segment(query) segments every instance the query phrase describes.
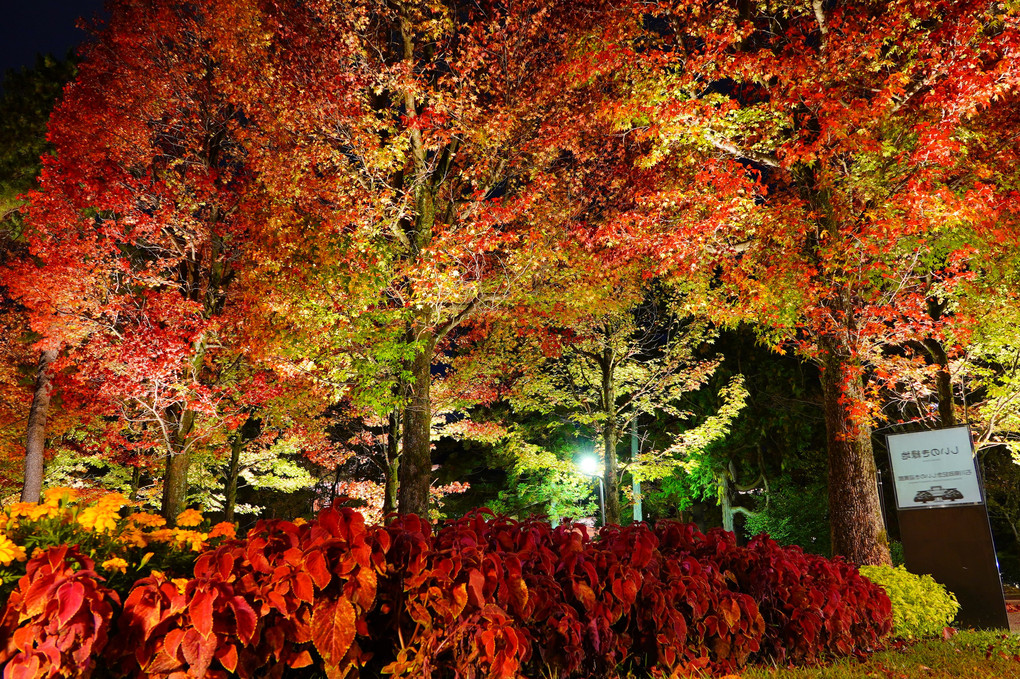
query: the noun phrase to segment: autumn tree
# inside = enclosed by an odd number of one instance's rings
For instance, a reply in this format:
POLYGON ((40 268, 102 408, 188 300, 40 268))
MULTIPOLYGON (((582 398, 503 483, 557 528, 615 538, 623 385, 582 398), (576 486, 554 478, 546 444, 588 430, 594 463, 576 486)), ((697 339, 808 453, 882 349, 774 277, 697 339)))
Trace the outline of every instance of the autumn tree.
POLYGON ((317 314, 325 330, 368 342, 339 343, 329 360, 348 365, 353 354, 375 358, 364 365, 390 376, 400 415, 399 510, 425 513, 431 477, 432 369, 441 343, 464 321, 506 304, 540 278, 584 203, 596 193, 585 180, 619 161, 612 152, 606 156, 590 84, 571 67, 585 39, 598 42, 614 32, 635 29, 637 18, 598 1, 528 0, 520 3, 408 2, 291 3, 285 12, 268 4, 250 7, 233 22, 237 25, 234 90, 257 134, 244 139, 273 213, 274 237, 267 247, 290 249, 299 264, 273 276, 274 285, 323 300, 317 314))
MULTIPOLYGON (((24 227, 21 195, 33 187, 41 166, 41 156, 50 152, 51 148, 46 139, 46 122, 63 86, 74 75, 75 67, 71 60, 57 60, 50 56, 39 56, 34 68, 8 72, 3 80, 3 94, 0 98, 0 266, 23 259, 27 254, 22 233, 24 227)), ((22 308, 0 289, 0 353, 3 357, 3 414, 0 418, 0 426, 7 430, 0 438, 10 440, 24 432, 24 473, 22 479, 22 501, 39 502, 42 483, 47 421, 50 417, 51 384, 52 376, 50 367, 57 355, 56 347, 48 345, 30 350, 30 335, 22 308), (20 371, 27 361, 34 363, 34 388, 26 419, 21 404, 20 371), (27 428, 19 425, 27 420, 27 428)))
MULTIPOLYGON (((489 330, 488 337, 454 363, 460 382, 495 383, 515 412, 542 415, 549 429, 570 428, 576 453, 577 439, 594 442, 601 464, 607 523, 621 522, 621 482, 625 472, 643 481, 662 478, 724 435, 741 406, 743 391, 737 382, 724 388, 723 405, 716 413, 699 413, 697 418, 680 405, 681 397, 702 387, 718 365, 719 358, 706 351, 714 336, 706 321, 683 315, 684 295, 643 279, 641 262, 621 263, 611 269, 598 271, 599 254, 576 252, 572 262, 579 267, 557 301, 555 289, 544 287, 542 304, 537 302, 531 314, 509 313, 489 330), (661 446, 642 445, 637 454, 621 456, 617 451, 622 441, 630 439, 632 420, 643 415, 646 420, 665 414, 684 424, 660 439, 661 446), (543 306, 556 312, 543 318, 534 312, 543 306)), ((520 471, 548 469, 564 474, 577 472, 573 453, 561 459, 552 452, 522 440, 522 431, 518 427, 507 434, 517 451, 516 469, 520 471)))
MULTIPOLYGON (((866 392, 869 366, 880 348, 928 337, 949 319, 928 314, 929 298, 950 295, 979 265, 979 254, 961 233, 990 235, 1014 199, 1007 186, 988 181, 985 158, 1013 151, 982 146, 989 135, 981 121, 1017 83, 1017 17, 998 3, 817 2, 796 4, 710 2, 656 7, 647 62, 659 76, 644 81, 630 122, 648 123, 634 131, 665 141, 655 159, 703 159, 715 185, 747 200, 745 213, 720 222, 714 232, 697 231, 698 253, 689 248, 673 261, 702 262, 716 299, 753 317, 774 346, 797 351, 821 369, 828 442, 830 516, 834 551, 858 563, 883 563, 889 560, 874 480, 875 467, 871 445, 871 403, 866 392)), ((651 241, 676 243, 668 232, 651 241)))
POLYGON ((26 233, 33 261, 14 273, 10 287, 30 312, 33 327, 51 345, 69 347, 64 365, 87 404, 115 417, 119 430, 110 440, 139 455, 154 451, 165 460, 162 511, 171 521, 185 506, 190 458, 195 449, 217 426, 228 426, 238 414, 224 413, 224 378, 236 365, 237 353, 228 346, 237 335, 236 310, 244 305, 228 294, 244 254, 250 214, 241 207, 247 173, 235 139, 239 124, 237 108, 223 97, 221 58, 211 47, 218 25, 205 4, 114 2, 108 24, 87 51, 77 77, 50 120, 50 138, 57 154, 45 162, 40 190, 32 196, 26 233))

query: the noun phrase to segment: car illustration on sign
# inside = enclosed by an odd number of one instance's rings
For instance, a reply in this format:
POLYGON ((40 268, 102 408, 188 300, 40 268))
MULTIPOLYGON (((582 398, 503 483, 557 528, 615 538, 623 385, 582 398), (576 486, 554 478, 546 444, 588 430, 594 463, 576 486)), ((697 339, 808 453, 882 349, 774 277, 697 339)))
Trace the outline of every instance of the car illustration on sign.
POLYGON ((957 488, 944 488, 941 486, 933 486, 927 490, 922 490, 917 493, 914 498, 914 502, 924 503, 941 500, 954 501, 959 499, 963 499, 963 494, 957 488))

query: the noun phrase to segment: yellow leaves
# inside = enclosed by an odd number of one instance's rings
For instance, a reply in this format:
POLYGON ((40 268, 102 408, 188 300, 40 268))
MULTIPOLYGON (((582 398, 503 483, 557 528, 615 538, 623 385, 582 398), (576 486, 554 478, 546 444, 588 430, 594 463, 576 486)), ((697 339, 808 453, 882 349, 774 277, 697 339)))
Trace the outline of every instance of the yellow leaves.
POLYGON ((161 516, 145 512, 140 512, 129 515, 128 520, 138 526, 145 527, 149 527, 158 528, 166 525, 166 520, 161 516))
POLYGON ((128 547, 143 548, 148 545, 148 540, 144 532, 137 528, 131 527, 127 527, 117 536, 116 541, 128 547))
POLYGON ((80 492, 78 489, 66 487, 53 487, 43 491, 44 504, 49 507, 55 508, 75 501, 80 498, 80 492))
MULTIPOLYGON (((132 557, 124 550, 143 549, 153 544, 163 544, 172 549, 200 552, 208 547, 208 541, 214 538, 235 539, 236 529, 233 523, 223 522, 218 524, 208 533, 193 529, 205 520, 199 510, 189 509, 178 516, 179 528, 167 528, 163 517, 147 512, 137 512, 121 518, 121 510, 132 503, 121 493, 108 493, 87 504, 79 502, 81 494, 71 489, 52 489, 46 493, 45 504, 17 503, 0 512, 0 532, 0 551, 0 564, 7 566, 14 560, 25 561, 25 549, 18 544, 27 534, 46 535, 48 524, 38 522, 49 521, 108 537, 104 540, 109 558, 101 563, 102 569, 113 572, 125 572, 132 557)), ((142 557, 138 567, 144 566, 154 555, 152 551, 142 557)))
POLYGON ((27 503, 15 503, 8 508, 7 513, 11 519, 23 518, 31 521, 35 521, 57 515, 59 512, 54 511, 55 508, 45 504, 27 503))
POLYGON ((99 533, 112 532, 117 528, 120 517, 120 509, 130 501, 120 493, 111 493, 101 497, 94 505, 86 507, 78 513, 77 521, 82 527, 99 533))

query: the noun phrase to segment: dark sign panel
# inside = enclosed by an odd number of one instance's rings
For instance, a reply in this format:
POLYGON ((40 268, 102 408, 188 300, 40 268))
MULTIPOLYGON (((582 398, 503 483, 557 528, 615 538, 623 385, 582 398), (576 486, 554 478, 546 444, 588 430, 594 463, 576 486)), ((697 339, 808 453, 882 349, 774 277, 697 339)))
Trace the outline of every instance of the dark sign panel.
POLYGON ((994 546, 968 426, 888 436, 887 440, 898 510, 898 518, 907 571, 918 574, 929 574, 957 597, 961 607, 957 617, 958 623, 966 626, 989 629, 1009 628, 994 546))

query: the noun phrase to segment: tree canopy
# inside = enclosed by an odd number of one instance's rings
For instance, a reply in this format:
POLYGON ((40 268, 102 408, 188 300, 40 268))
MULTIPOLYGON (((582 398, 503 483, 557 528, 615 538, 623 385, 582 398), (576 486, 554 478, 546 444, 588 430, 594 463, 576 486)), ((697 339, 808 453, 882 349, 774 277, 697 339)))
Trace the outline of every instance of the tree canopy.
MULTIPOLYGON (((723 485, 737 482, 736 465, 756 450, 758 471, 790 481, 789 471, 764 463, 740 417, 762 417, 737 368, 726 368, 726 383, 704 386, 719 361, 706 347, 721 328, 754 327, 758 341, 811 367, 824 422, 832 550, 862 564, 890 560, 876 492, 872 428, 881 417, 945 425, 973 412, 991 443, 1008 443, 1016 428, 1015 282, 1020 202, 1016 172, 1020 31, 1016 8, 989 0, 783 3, 443 0, 250 2, 246 0, 113 0, 109 16, 50 120, 41 179, 28 197, 4 267, 4 324, 34 333, 30 352, 5 348, 4 382, 23 411, 30 390, 10 365, 40 356, 34 402, 55 389, 63 414, 76 420, 75 445, 153 483, 168 521, 197 500, 235 512, 239 476, 254 485, 312 486, 332 500, 358 484, 377 509, 427 515, 441 463, 455 458, 436 441, 470 438, 557 470, 535 487, 581 506, 568 459, 528 438, 522 419, 546 418, 600 441, 609 518, 620 521, 622 470, 652 481, 699 462, 723 485), (656 427, 634 457, 616 452, 636 414, 656 427), (700 389, 695 413, 679 401, 700 389)), ((42 148, 36 138, 15 149, 35 159, 42 148)), ((29 422, 29 436, 41 461, 41 429, 29 422)), ((519 484, 529 465, 511 460, 519 484)), ((791 465, 807 444, 792 443, 791 465)))

